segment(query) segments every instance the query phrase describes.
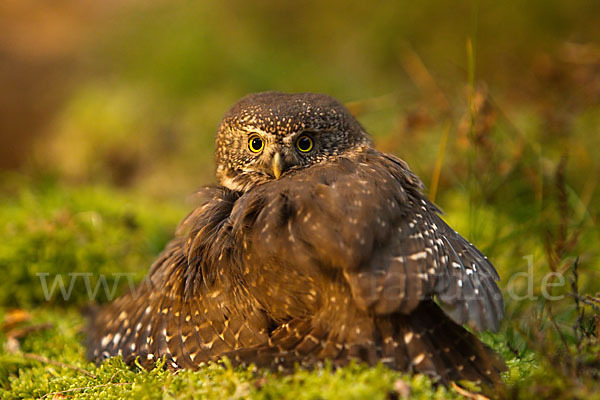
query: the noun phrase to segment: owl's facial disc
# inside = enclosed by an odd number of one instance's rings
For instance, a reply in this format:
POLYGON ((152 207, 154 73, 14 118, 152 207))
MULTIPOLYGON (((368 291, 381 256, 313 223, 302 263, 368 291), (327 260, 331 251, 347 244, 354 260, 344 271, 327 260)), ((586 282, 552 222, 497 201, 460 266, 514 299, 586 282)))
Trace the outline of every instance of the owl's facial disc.
POLYGON ((256 173, 262 175, 270 179, 278 179, 288 170, 293 168, 298 165, 302 165, 302 156, 307 155, 314 146, 311 138, 307 144, 306 135, 302 135, 304 139, 301 147, 293 147, 300 141, 294 138, 299 134, 293 134, 286 136, 280 136, 271 134, 264 132, 252 132, 248 134, 248 154, 252 158, 243 170, 246 173, 256 173))
POLYGON ((321 163, 370 145, 370 139, 361 126, 341 103, 329 96, 309 93, 288 94, 273 92, 266 92, 247 96, 233 105, 225 115, 219 127, 216 143, 217 178, 222 185, 232 190, 244 192, 261 183, 284 178, 293 171, 321 163))

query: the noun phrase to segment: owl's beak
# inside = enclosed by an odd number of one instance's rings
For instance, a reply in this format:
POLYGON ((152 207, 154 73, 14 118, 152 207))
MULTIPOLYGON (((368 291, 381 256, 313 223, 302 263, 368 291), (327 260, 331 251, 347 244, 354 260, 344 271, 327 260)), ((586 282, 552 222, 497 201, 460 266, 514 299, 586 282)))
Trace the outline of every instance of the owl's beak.
POLYGON ((277 179, 281 176, 284 166, 283 160, 279 152, 276 152, 273 156, 271 163, 272 170, 275 178, 277 179))

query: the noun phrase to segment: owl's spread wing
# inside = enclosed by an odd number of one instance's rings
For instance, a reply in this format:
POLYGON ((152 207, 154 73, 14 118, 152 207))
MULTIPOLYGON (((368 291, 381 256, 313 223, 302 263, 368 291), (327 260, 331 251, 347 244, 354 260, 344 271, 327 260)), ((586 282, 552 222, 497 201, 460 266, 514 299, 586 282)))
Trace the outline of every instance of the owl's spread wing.
POLYGON ((377 314, 410 313, 424 300, 435 296, 449 315, 459 324, 467 323, 479 329, 497 329, 504 312, 502 297, 496 282, 499 278, 493 266, 477 249, 449 227, 438 215, 439 210, 421 194, 422 184, 402 160, 369 149, 353 158, 339 157, 333 161, 316 165, 254 188, 237 200, 231 215, 232 232, 250 242, 253 254, 259 254, 265 262, 276 260, 299 270, 309 271, 316 265, 335 274, 341 273, 351 288, 353 299, 360 308, 373 310, 377 314))
POLYGON ((98 361, 111 356, 121 355, 127 364, 139 357, 140 364, 145 367, 153 367, 158 358, 164 357, 169 368, 195 367, 201 362, 215 360, 224 353, 265 343, 268 338, 269 321, 240 290, 228 280, 228 276, 204 267, 219 257, 220 246, 214 237, 228 216, 235 196, 228 192, 214 189, 214 196, 193 211, 181 225, 177 237, 171 241, 152 266, 148 276, 141 284, 99 311, 91 320, 87 335, 89 358, 98 361))

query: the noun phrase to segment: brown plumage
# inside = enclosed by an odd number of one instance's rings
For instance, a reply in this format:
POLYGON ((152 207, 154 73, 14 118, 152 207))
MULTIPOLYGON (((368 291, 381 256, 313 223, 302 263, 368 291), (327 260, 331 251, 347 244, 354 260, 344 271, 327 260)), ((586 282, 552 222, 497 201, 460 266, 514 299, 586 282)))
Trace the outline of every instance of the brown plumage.
POLYGON ((90 358, 98 361, 120 353, 129 364, 137 358, 147 367, 163 356, 170 368, 191 368, 226 356, 234 363, 288 369, 297 364, 311 366, 326 359, 339 366, 355 359, 372 364, 381 362, 395 369, 425 373, 447 381, 460 379, 497 381, 504 366, 495 354, 460 325, 467 324, 475 329, 497 330, 504 313, 502 296, 495 282, 499 277, 487 258, 446 224, 438 215, 439 210, 421 194, 422 184, 402 160, 374 149, 364 130, 340 103, 328 96, 311 94, 283 94, 270 92, 248 96, 232 107, 222 122, 217 137, 217 176, 222 186, 202 190, 204 201, 182 222, 175 237, 152 266, 149 275, 136 292, 128 293, 103 309, 91 321, 88 337, 90 358))

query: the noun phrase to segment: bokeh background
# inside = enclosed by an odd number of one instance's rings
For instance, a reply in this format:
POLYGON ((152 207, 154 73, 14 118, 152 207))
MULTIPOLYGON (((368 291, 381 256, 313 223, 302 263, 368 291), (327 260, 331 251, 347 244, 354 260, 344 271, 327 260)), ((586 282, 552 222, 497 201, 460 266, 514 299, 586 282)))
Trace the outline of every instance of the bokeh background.
MULTIPOLYGON (((427 180, 433 166, 442 129, 447 120, 452 123, 448 146, 462 150, 471 144, 489 146, 490 154, 509 169, 519 155, 499 154, 508 142, 520 142, 554 164, 563 152, 571 154, 571 167, 587 171, 587 176, 575 177, 579 183, 591 182, 595 172, 593 149, 598 146, 599 53, 600 5, 597 1, 511 0, 504 2, 386 2, 379 4, 340 1, 316 2, 235 1, 203 2, 59 0, 45 3, 33 0, 5 0, 0 7, 0 102, 0 167, 35 172, 45 171, 74 182, 105 182, 123 187, 135 187, 155 196, 187 193, 212 179, 213 136, 220 118, 229 105, 247 93, 267 90, 324 92, 356 105, 356 112, 382 149, 399 153, 427 180), (469 85, 475 85, 474 111, 483 115, 477 121, 476 143, 468 142, 469 85), (495 138, 496 124, 511 126, 495 138), (471 56, 467 51, 467 38, 473 42, 471 56)), ((450 179, 455 166, 450 166, 442 176, 450 179)))
MULTIPOLYGON (((190 195, 200 186, 214 183, 214 135, 222 114, 241 96, 263 90, 323 92, 343 100, 372 135, 378 148, 402 156, 427 185, 429 195, 444 209, 448 221, 491 257, 500 272, 509 316, 500 335, 487 339, 523 360, 530 350, 539 355, 564 345, 568 349, 549 353, 574 355, 570 348, 583 340, 576 321, 589 321, 588 332, 600 329, 589 312, 584 317, 573 299, 600 292, 599 222, 600 124, 600 2, 547 0, 386 2, 231 0, 208 2, 149 0, 3 0, 0 4, 0 221, 1 226, 0 265, 7 272, 0 294, 2 312, 16 308, 35 315, 71 310, 89 301, 83 288, 77 285, 70 300, 45 301, 36 273, 67 274, 74 271, 99 273, 134 272, 138 281, 172 234, 177 223, 193 205, 190 195), (532 299, 516 301, 509 296, 507 285, 516 272, 528 271, 527 256, 533 259, 532 299), (543 296, 545 276, 552 271, 564 273, 565 284, 549 291, 565 299, 550 303, 543 296), (548 336, 563 344, 548 344, 539 338, 548 336)), ((0 365, 0 386, 16 373, 10 362, 0 365)), ((515 281, 515 293, 527 295, 527 279, 515 281)))

